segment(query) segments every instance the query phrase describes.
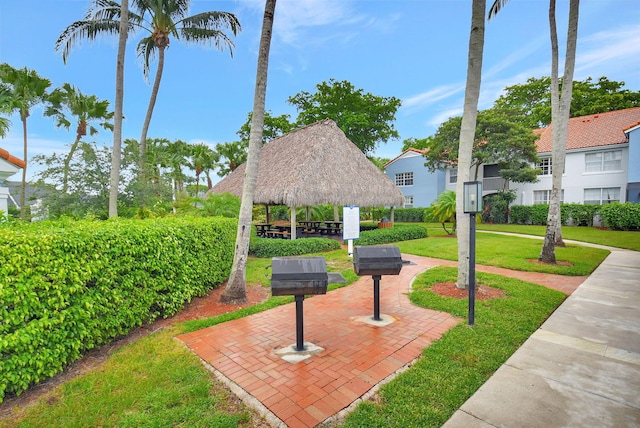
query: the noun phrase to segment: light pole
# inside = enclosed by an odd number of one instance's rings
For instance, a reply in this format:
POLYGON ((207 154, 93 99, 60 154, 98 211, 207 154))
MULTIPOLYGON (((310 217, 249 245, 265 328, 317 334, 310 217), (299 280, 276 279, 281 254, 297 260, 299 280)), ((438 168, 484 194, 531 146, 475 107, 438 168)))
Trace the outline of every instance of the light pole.
POLYGON ((476 244, 475 240, 476 232, 476 214, 482 211, 482 181, 463 182, 464 188, 463 212, 470 214, 470 226, 469 255, 469 287, 468 318, 468 325, 474 326, 475 308, 475 250, 476 244))

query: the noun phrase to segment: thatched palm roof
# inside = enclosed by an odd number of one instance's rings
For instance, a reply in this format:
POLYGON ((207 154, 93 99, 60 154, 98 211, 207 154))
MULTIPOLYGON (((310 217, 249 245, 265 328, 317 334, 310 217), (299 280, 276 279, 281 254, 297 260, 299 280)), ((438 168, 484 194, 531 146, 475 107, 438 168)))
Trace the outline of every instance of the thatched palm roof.
MULTIPOLYGON (((404 206, 404 196, 394 183, 367 158, 345 135, 332 120, 326 119, 294 131, 273 140, 262 148, 254 200, 255 204, 282 205, 293 207, 312 206, 322 204, 366 206, 404 206)), ((230 193, 241 197, 246 164, 242 164, 235 170, 214 186, 211 193, 230 193)))

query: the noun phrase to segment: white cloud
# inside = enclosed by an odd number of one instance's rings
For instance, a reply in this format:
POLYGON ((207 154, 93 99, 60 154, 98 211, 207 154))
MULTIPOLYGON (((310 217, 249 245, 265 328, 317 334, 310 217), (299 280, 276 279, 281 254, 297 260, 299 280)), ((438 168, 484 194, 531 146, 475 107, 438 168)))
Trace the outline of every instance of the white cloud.
POLYGON ((464 92, 465 87, 463 83, 454 83, 456 84, 443 85, 419 94, 411 96, 402 100, 402 108, 409 112, 413 112, 427 107, 437 102, 448 98, 461 92, 464 92))

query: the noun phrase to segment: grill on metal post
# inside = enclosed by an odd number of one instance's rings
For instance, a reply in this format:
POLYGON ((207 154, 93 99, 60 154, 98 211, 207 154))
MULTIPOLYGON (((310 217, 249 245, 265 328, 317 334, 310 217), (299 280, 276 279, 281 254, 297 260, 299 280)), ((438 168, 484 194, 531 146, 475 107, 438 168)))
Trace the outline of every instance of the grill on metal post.
POLYGON ((354 250, 354 257, 353 261, 355 273, 360 276, 371 275, 374 282, 374 314, 373 319, 376 321, 381 321, 380 314, 380 280, 382 275, 398 275, 402 267, 402 261, 399 248, 395 246, 356 246, 354 250))
POLYGON ((303 326, 303 303, 305 295, 309 295, 326 294, 328 282, 328 278, 325 257, 273 257, 271 266, 272 270, 271 285, 272 296, 276 296, 291 295, 295 296, 296 308, 296 351, 304 351, 303 326))

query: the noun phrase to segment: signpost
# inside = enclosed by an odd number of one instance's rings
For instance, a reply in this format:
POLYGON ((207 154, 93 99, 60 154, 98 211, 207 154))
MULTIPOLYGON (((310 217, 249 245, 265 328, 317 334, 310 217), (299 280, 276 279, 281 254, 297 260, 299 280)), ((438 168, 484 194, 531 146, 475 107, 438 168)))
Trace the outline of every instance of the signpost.
POLYGON ((353 240, 359 238, 360 232, 360 211, 358 206, 354 207, 355 206, 343 206, 343 241, 348 241, 348 253, 350 257, 353 255, 353 240))

